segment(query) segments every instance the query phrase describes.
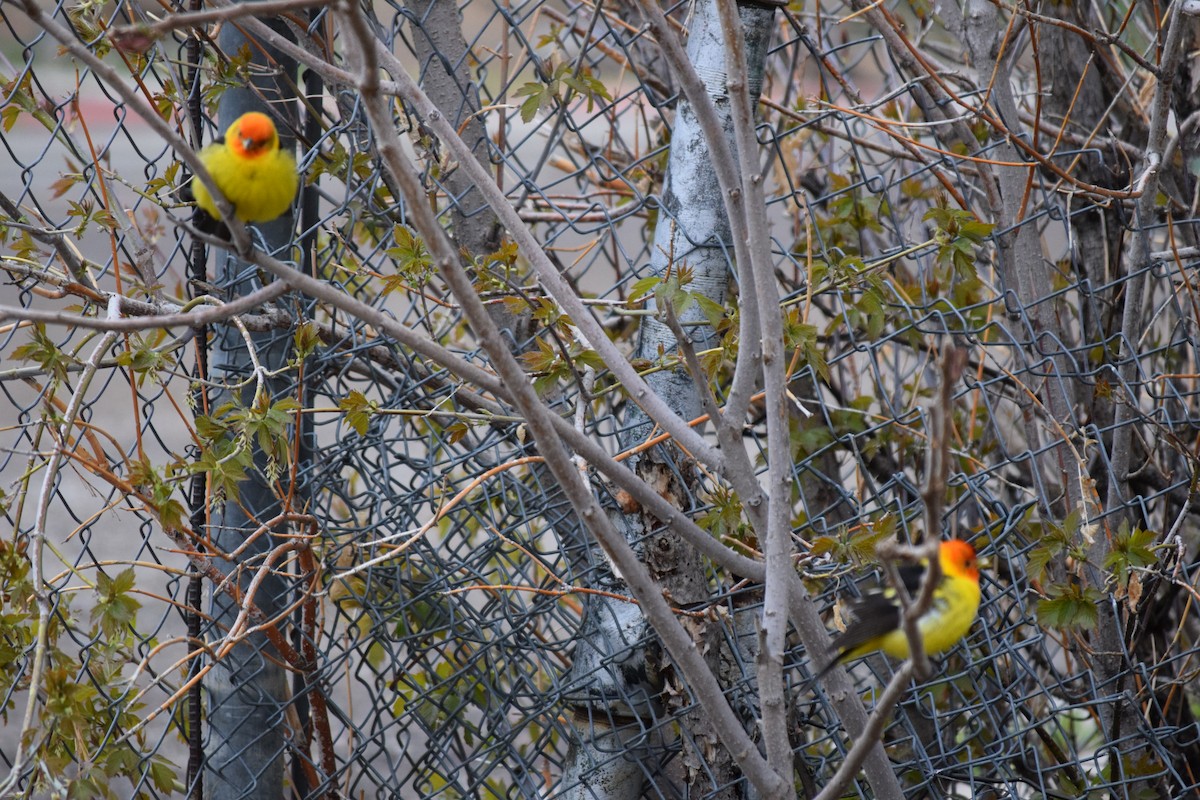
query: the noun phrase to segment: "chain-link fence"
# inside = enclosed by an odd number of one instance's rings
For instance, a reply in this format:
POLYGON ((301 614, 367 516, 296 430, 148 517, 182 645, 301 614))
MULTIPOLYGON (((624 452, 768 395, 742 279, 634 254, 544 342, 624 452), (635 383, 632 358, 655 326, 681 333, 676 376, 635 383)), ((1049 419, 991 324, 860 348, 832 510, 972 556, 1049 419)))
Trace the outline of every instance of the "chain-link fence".
MULTIPOLYGON (((734 365, 759 347, 739 331, 747 280, 700 299, 692 264, 655 236, 689 222, 686 197, 663 200, 686 115, 680 75, 636 4, 420 0, 351 4, 269 3, 272 27, 297 53, 227 4, 0 3, 2 259, 0 500, 9 526, 0 542, 0 753, 7 794, 34 796, 756 797, 705 721, 702 693, 676 673, 612 566, 590 539, 530 422, 490 376, 494 363, 419 226, 368 113, 373 102, 390 117, 485 306, 547 405, 609 453, 641 459, 638 476, 730 551, 757 559, 767 545, 742 488, 698 453, 638 447, 663 440, 515 241, 464 162, 414 105, 346 77, 402 68, 422 85, 591 314, 643 375, 683 375, 695 417, 737 396, 734 365), (139 330, 93 323, 195 312, 271 285, 260 255, 197 245, 179 189, 190 173, 143 107, 198 150, 247 107, 269 109, 306 178, 294 213, 255 234, 255 243, 338 296, 295 290, 229 318, 139 330), (649 324, 689 330, 705 381, 687 378, 685 346, 648 347, 649 324), (356 19, 397 58, 370 62, 356 19), (653 313, 678 301, 690 318, 653 313)), ((1186 797, 1200 789, 1200 728, 1195 721, 1197 356, 1197 24, 1175 4, 798 3, 746 10, 765 30, 758 122, 773 272, 782 292, 796 569, 830 625, 878 539, 920 539, 931 485, 941 494, 940 526, 987 556, 980 618, 963 644, 934 662, 934 678, 907 692, 881 735, 902 795, 914 797, 1186 797), (948 345, 967 355, 961 373, 942 365, 948 345), (945 487, 930 465, 939 451, 949 462, 945 487)), ((761 581, 705 558, 682 580, 665 520, 582 454, 575 463, 609 514, 644 519, 628 533, 758 747, 761 581)), ((789 637, 783 676, 797 791, 815 797, 853 744, 839 697, 811 681, 826 659, 789 637)), ((740 443, 765 481, 771 405, 759 390, 721 453, 740 443)), ((896 666, 876 655, 851 670, 868 703, 896 666)), ((695 29, 712 7, 668 8, 674 30, 695 29)), ((736 243, 699 239, 727 265, 736 243)), ((862 780, 845 791, 888 797, 887 786, 862 780)))

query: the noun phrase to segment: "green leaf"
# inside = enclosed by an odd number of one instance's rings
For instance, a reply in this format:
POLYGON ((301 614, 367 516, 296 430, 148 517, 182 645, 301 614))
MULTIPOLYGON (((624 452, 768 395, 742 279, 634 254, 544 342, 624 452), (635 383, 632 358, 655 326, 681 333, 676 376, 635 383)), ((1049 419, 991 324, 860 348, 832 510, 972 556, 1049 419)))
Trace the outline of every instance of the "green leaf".
POLYGON ((535 298, 532 304, 533 305, 532 318, 541 323, 546 327, 551 327, 563 316, 560 307, 551 299, 546 297, 535 298))
POLYGON ((252 408, 246 408, 235 406, 230 409, 228 415, 233 430, 250 439, 255 439, 262 452, 272 461, 283 461, 290 452, 290 428, 294 420, 294 412, 301 408, 295 398, 285 397, 273 402, 265 394, 256 399, 252 408))
POLYGON ((377 402, 367 399, 363 393, 354 389, 350 394, 338 401, 338 408, 345 413, 345 421, 361 436, 366 434, 370 423, 371 416, 377 412, 379 407, 377 402))
POLYGON ((529 96, 535 96, 539 97, 545 92, 545 85, 536 81, 531 81, 524 84, 511 93, 514 97, 529 96))
POLYGON ((527 351, 520 356, 520 360, 524 363, 525 368, 531 372, 545 372, 553 369, 558 358, 558 352, 553 345, 543 339, 537 339, 536 344, 537 349, 527 351))
POLYGON ((629 296, 629 301, 634 301, 652 292, 657 285, 662 282, 662 278, 657 275, 651 275, 640 279, 635 282, 632 287, 629 296))
POLYGON ((812 368, 823 380, 828 381, 830 377, 829 369, 823 352, 819 345, 819 338, 817 328, 811 325, 799 322, 798 314, 790 314, 785 320, 784 332, 785 346, 789 349, 796 349, 800 350, 803 362, 812 368))
POLYGON ((385 252, 394 261, 398 272, 404 277, 417 283, 421 283, 427 280, 432 270, 432 258, 423 241, 411 230, 405 226, 398 224, 393 227, 393 239, 396 245, 385 252))
POLYGON ((723 487, 718 487, 707 497, 712 506, 697 517, 697 524, 717 539, 729 538, 749 545, 755 537, 743 520, 742 505, 737 493, 723 487))
POLYGON ((967 238, 976 243, 981 243, 991 234, 995 227, 995 223, 985 223, 976 219, 972 219, 963 223, 960 228, 962 235, 967 238))
POLYGON ((166 331, 162 329, 156 333, 143 336, 134 334, 130 337, 128 349, 117 355, 117 363, 133 371, 137 377, 137 384, 140 388, 148 377, 156 378, 161 371, 174 368, 176 361, 170 351, 161 351, 157 349, 164 339, 166 331))
POLYGON ((220 498, 236 499, 239 495, 238 485, 245 479, 247 470, 253 465, 253 456, 249 448, 238 438, 218 440, 204 448, 198 458, 186 467, 190 474, 205 473, 211 479, 214 493, 220 498))
POLYGON ((151 760, 149 768, 149 775, 156 788, 162 792, 167 793, 176 790, 175 784, 177 774, 171 763, 159 756, 155 756, 151 760))
POLYGON ((1097 604, 1103 599, 1103 594, 1093 587, 1085 587, 1075 582, 1069 584, 1050 587, 1048 591, 1049 598, 1038 601, 1037 612, 1039 622, 1043 625, 1067 630, 1074 629, 1094 629, 1098 622, 1097 604))
POLYGON ((933 223, 936 230, 935 237, 938 247, 936 259, 939 264, 951 267, 958 276, 967 279, 976 278, 975 261, 975 250, 990 234, 994 228, 994 224, 981 222, 968 210, 950 208, 942 197, 937 205, 926 212, 923 219, 933 223))
POLYGON ((33 70, 25 72, 19 80, 11 80, 0 78, 0 88, 8 101, 0 112, 0 117, 3 121, 3 127, 6 132, 10 132, 21 112, 38 116, 41 110, 34 94, 32 82, 33 78, 33 70))
POLYGON ((1032 549, 1028 556, 1028 574, 1035 580, 1040 580, 1044 577, 1046 569, 1051 561, 1057 554, 1059 548, 1055 548, 1050 546, 1040 546, 1032 549))
POLYGON ((599 371, 604 369, 605 365, 602 357, 595 351, 591 349, 584 349, 573 356, 577 364, 599 371))
POLYGON ((303 360, 313 353, 321 343, 320 330, 317 325, 310 321, 298 325, 293 338, 294 358, 298 360, 303 360))
POLYGON ((593 111, 596 100, 611 101, 611 97, 602 82, 595 77, 591 69, 586 65, 580 65, 577 75, 570 64, 563 64, 561 70, 563 83, 587 99, 587 112, 593 111))
POLYGON ((698 292, 692 295, 699 309, 710 326, 717 327, 725 317, 726 313, 726 307, 705 295, 698 292))
POLYGON ((1039 544, 1030 551, 1028 572, 1031 578, 1041 581, 1045 576, 1046 569, 1050 563, 1069 551, 1076 542, 1076 538, 1081 526, 1082 518, 1079 510, 1070 512, 1060 525, 1049 522, 1034 527, 1032 533, 1037 536, 1039 544))
POLYGON ((529 123, 544 105, 549 105, 554 98, 555 94, 550 88, 538 82, 529 82, 524 84, 513 93, 514 97, 528 96, 519 109, 523 122, 529 123))
POLYGON ((1127 524, 1123 523, 1114 540, 1112 549, 1104 561, 1105 568, 1116 569, 1126 572, 1136 568, 1146 567, 1156 563, 1158 559, 1153 548, 1158 535, 1154 532, 1134 527, 1132 532, 1127 531, 1127 524))
POLYGON ((0 108, 0 123, 6 133, 11 131, 21 113, 21 109, 13 103, 0 108))
POLYGON ((213 442, 223 438, 229 433, 229 428, 225 421, 216 417, 209 415, 201 415, 196 418, 195 423, 197 434, 203 442, 213 442))
POLYGON ((461 440, 469 431, 471 427, 465 422, 460 420, 452 423, 446 427, 444 432, 446 439, 449 444, 455 444, 461 440))
POLYGON ((135 576, 133 568, 126 568, 113 579, 103 572, 98 573, 97 591, 100 596, 99 600, 91 611, 91 620, 99 623, 100 628, 107 637, 114 639, 124 638, 132 625, 136 623, 137 612, 142 605, 134 598, 127 595, 134 586, 135 576))
POLYGON ((654 287, 654 293, 659 306, 665 308, 670 308, 677 317, 683 314, 690 306, 693 298, 692 293, 682 288, 685 284, 678 274, 673 273, 654 287))
POLYGON ((820 557, 834 554, 840 550, 842 546, 835 537, 826 535, 817 537, 812 542, 812 546, 810 550, 810 554, 815 557, 820 557))
POLYGON ((39 322, 34 324, 30 329, 31 341, 16 348, 11 352, 11 357, 16 360, 34 362, 49 374, 59 380, 65 380, 69 367, 79 363, 76 359, 63 351, 47 336, 45 325, 39 322))
POLYGON ((147 505, 158 515, 160 522, 166 530, 178 530, 182 528, 186 514, 184 507, 175 495, 175 485, 171 479, 174 471, 169 468, 165 473, 156 468, 146 459, 137 459, 131 462, 129 473, 130 483, 138 489, 146 498, 147 505))

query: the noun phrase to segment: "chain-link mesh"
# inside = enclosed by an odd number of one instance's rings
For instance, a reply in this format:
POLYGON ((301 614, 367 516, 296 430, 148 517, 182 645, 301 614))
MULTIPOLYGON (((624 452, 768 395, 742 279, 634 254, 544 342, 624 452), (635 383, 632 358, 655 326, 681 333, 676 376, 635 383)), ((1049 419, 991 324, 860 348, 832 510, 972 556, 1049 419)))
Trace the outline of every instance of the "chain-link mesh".
MULTIPOLYGON (((792 377, 798 567, 824 610, 852 587, 847 568, 883 535, 919 539, 941 350, 952 343, 969 354, 952 394, 945 527, 988 555, 980 623, 900 705, 883 739, 908 797, 1184 797, 1200 788, 1200 730, 1194 717, 1197 390, 1193 33, 1184 34, 1171 97, 1158 99, 1148 65, 1163 63, 1167 8, 1122 4, 1087 12, 1066 6, 1001 11, 989 67, 959 33, 977 18, 919 3, 884 3, 856 16, 843 4, 797 3, 778 11, 759 112, 777 276, 783 289, 792 377), (1154 203, 1138 206, 1149 163, 1160 165, 1154 203), (1174 103, 1165 153, 1150 121, 1174 103)), ((275 561, 258 559, 286 587, 279 619, 203 626, 203 647, 187 637, 190 575, 222 555, 186 536, 188 474, 238 475, 199 454, 232 413, 199 400, 196 339, 187 329, 114 335, 10 314, 0 329, 3 506, 11 529, 0 542, 2 762, 15 772, 5 789, 40 796, 166 796, 195 789, 196 753, 217 746, 185 711, 208 666, 268 628, 277 635, 239 681, 283 660, 287 686, 257 699, 274 707, 282 761, 244 763, 248 798, 274 763, 287 763, 287 790, 303 797, 543 797, 554 791, 573 758, 571 739, 606 724, 633 725, 662 757, 640 764, 646 797, 743 796, 687 756, 709 746, 685 687, 667 675, 670 692, 632 718, 579 717, 581 687, 570 672, 589 590, 606 570, 516 416, 495 415, 493 398, 329 304, 289 296, 279 313, 247 318, 254 331, 310 320, 311 352, 276 375, 287 448, 257 466, 295 514, 275 561)), ((631 4, 460 3, 464 53, 449 54, 426 4, 373 3, 374 30, 416 75, 467 75, 461 97, 434 97, 447 114, 484 121, 489 169, 546 249, 622 346, 635 337, 654 226, 670 223, 659 197, 679 83, 631 4)), ((0 6, 4 306, 104 317, 110 292, 147 305, 225 290, 188 279, 192 253, 178 157, 106 82, 68 53, 15 2, 0 6)), ((303 268, 482 366, 457 304, 433 271, 379 162, 355 91, 332 82, 300 103, 299 162, 306 173, 303 268)), ((590 359, 514 252, 476 252, 478 287, 547 399, 615 453, 627 400, 602 368, 581 396, 590 359)), ((181 32, 140 47, 113 48, 112 29, 150 20, 151 9, 123 2, 64 4, 43 10, 185 133, 190 51, 181 32)), ((679 612, 707 629, 726 692, 754 732, 757 589, 709 565, 710 602, 679 612)), ((836 712, 810 677, 825 660, 794 646, 786 666, 798 784, 808 793, 828 782, 849 746, 836 712)), ((488 213, 437 140, 400 107, 395 114, 437 206, 462 243, 488 213)), ((701 475, 683 507, 724 541, 750 551, 759 546, 717 479, 701 475)), ((328 11, 292 10, 287 20, 306 49, 339 62, 347 40, 328 11)), ((208 118, 224 87, 246 83, 248 54, 222 53, 207 39, 200 74, 208 118)), ((865 691, 888 677, 888 662, 875 656, 853 671, 865 691)), ((751 419, 743 440, 758 464, 766 458, 764 423, 751 419)), ((720 392, 736 346, 704 355, 720 392)), ((627 501, 592 471, 596 491, 614 508, 627 501)))

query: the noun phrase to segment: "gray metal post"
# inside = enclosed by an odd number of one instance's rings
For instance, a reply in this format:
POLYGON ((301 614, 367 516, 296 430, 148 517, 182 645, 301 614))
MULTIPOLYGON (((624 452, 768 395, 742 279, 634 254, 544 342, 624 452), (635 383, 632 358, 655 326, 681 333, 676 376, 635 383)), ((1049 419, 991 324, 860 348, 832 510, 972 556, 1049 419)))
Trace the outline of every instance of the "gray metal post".
MULTIPOLYGON (((208 733, 206 768, 207 795, 214 800, 284 797, 284 711, 288 701, 286 676, 271 645, 262 634, 252 635, 232 650, 206 678, 208 733)), ((294 148, 296 66, 291 60, 245 36, 234 24, 223 25, 218 42, 222 52, 232 57, 248 47, 255 77, 251 86, 226 89, 219 100, 218 125, 222 132, 242 114, 252 110, 267 113, 275 120, 283 148, 294 148)), ((266 458, 256 450, 254 472, 239 485, 239 497, 231 497, 213 512, 212 538, 219 552, 233 552, 263 522, 278 514, 282 508, 265 475, 266 458)), ((232 326, 215 326, 210 375, 219 383, 234 383, 251 376, 250 354, 239 330, 232 326)), ((229 253, 219 252, 217 282, 231 297, 244 294, 262 285, 258 271, 229 253)), ((291 353, 292 330, 282 330, 253 334, 252 340, 261 364, 269 371, 285 365, 291 353)), ((244 589, 255 569, 262 568, 262 555, 280 541, 276 536, 260 537, 233 565, 216 558, 226 572, 239 570, 238 581, 244 589)), ((286 249, 294 240, 294 219, 291 212, 276 220, 256 227, 267 249, 291 257, 286 249)), ((252 599, 271 618, 287 606, 287 583, 274 573, 264 579, 252 599)), ((241 610, 226 593, 213 592, 211 640, 223 638, 241 610)), ((287 378, 269 386, 273 400, 296 391, 287 378)), ((253 382, 241 393, 240 402, 248 405, 253 399, 253 382)), ((231 399, 228 394, 215 398, 214 408, 231 399)))

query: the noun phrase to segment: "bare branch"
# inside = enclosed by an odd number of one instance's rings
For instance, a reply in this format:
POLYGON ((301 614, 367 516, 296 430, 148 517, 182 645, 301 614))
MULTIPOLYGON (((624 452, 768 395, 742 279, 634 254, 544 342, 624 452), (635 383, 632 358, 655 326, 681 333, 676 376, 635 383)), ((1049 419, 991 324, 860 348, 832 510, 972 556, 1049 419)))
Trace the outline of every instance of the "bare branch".
POLYGON ((108 331, 132 331, 178 327, 198 327, 229 320, 279 298, 291 288, 286 282, 278 281, 226 302, 207 296, 197 298, 183 305, 164 308, 156 304, 147 303, 111 293, 105 293, 119 313, 139 314, 136 318, 112 318, 90 317, 71 313, 18 307, 0 306, 0 322, 11 320, 57 324, 78 328, 108 331), (195 311, 180 311, 194 306, 206 306, 195 311))

